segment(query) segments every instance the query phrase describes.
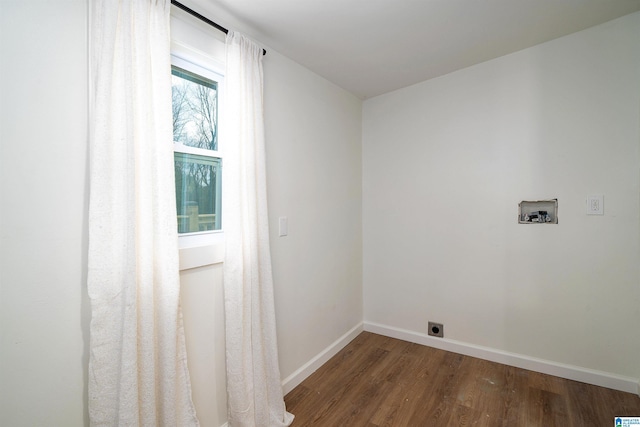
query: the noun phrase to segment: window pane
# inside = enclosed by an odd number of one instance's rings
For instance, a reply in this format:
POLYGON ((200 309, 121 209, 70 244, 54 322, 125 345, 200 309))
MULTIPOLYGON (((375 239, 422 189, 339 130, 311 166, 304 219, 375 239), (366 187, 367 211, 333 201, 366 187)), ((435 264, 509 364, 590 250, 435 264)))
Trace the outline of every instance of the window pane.
POLYGON ((221 159, 212 157, 175 152, 174 154, 175 164, 176 195, 178 222, 178 233, 186 233, 221 229, 220 201, 221 197, 221 159))
POLYGON ((173 117, 173 129, 174 141, 188 146, 212 150, 217 150, 217 139, 218 99, 217 82, 212 81, 176 67, 172 67, 172 95, 173 117))

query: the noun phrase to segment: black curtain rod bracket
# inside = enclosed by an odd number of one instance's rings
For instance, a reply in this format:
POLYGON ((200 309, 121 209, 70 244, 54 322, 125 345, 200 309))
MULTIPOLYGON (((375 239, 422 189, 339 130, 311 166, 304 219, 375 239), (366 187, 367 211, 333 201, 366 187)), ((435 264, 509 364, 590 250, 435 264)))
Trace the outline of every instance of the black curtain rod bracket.
MULTIPOLYGON (((197 12, 175 0, 171 0, 171 4, 205 23, 226 34, 228 34, 229 30, 216 23, 197 12)), ((263 55, 266 55, 266 51, 267 50, 263 49, 263 55)))

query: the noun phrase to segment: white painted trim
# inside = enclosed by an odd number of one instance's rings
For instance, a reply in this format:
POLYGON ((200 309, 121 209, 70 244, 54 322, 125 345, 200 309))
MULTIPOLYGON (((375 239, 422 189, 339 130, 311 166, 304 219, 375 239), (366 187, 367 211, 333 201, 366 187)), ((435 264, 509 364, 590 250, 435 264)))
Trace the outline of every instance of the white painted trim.
POLYGON ((185 247, 179 249, 179 267, 180 271, 186 270, 203 266, 220 263, 224 262, 225 250, 224 243, 217 243, 219 244, 185 247))
POLYGON ((282 381, 283 394, 287 394, 324 364, 332 357, 348 344, 358 335, 363 331, 363 323, 360 323, 354 327, 323 350, 304 365, 282 381))
POLYGON ((371 322, 364 322, 364 330, 370 332, 415 343, 508 365, 568 379, 640 395, 640 383, 638 378, 626 377, 606 372, 535 358, 520 354, 512 353, 444 338, 437 338, 421 333, 371 322))

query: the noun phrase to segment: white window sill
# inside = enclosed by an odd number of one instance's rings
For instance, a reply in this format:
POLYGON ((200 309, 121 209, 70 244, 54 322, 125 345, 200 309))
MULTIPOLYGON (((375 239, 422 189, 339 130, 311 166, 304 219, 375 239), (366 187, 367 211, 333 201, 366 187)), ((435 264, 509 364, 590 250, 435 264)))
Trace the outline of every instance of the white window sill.
POLYGON ((223 232, 214 232, 212 233, 195 233, 191 235, 184 235, 179 237, 179 267, 180 271, 196 268, 204 266, 223 263, 225 255, 225 241, 223 232))

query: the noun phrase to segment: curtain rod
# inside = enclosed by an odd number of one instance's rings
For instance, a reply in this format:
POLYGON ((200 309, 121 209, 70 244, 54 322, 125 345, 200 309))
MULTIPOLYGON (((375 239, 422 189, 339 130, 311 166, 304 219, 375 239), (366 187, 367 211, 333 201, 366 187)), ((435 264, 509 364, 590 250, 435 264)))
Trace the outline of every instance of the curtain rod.
MULTIPOLYGON (((214 22, 197 12, 193 10, 179 2, 175 0, 171 0, 171 4, 191 15, 207 24, 224 33, 228 34, 229 30, 214 22)), ((267 50, 263 49, 263 55, 266 55, 266 51, 267 50)))

